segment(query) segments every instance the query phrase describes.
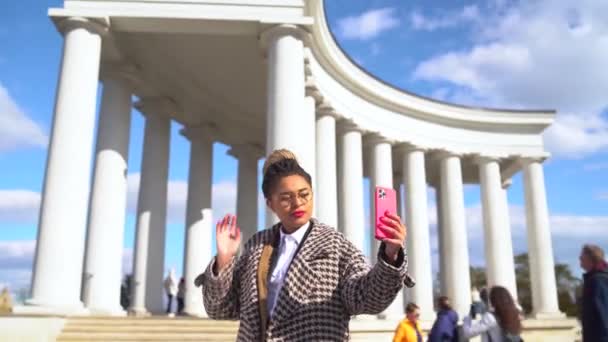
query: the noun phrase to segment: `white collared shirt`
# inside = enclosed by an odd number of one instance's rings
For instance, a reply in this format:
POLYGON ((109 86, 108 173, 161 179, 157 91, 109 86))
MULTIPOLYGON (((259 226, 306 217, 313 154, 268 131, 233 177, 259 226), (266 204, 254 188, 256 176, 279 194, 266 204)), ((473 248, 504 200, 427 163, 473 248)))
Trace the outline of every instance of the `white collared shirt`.
POLYGON ((278 296, 282 287, 290 264, 306 232, 309 223, 306 223, 291 234, 285 234, 281 228, 280 233, 280 239, 279 252, 276 264, 272 271, 270 279, 268 283, 268 292, 267 305, 270 318, 272 316, 278 296))

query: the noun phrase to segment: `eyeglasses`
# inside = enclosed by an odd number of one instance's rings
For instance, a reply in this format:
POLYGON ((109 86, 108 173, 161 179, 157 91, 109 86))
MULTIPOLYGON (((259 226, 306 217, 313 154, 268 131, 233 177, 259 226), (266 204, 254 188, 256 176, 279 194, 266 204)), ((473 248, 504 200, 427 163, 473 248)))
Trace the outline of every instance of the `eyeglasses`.
POLYGON ((309 190, 303 190, 296 194, 294 193, 284 193, 280 194, 278 200, 281 207, 286 208, 290 207, 293 205, 298 205, 298 203, 305 204, 309 202, 312 197, 312 192, 309 190))

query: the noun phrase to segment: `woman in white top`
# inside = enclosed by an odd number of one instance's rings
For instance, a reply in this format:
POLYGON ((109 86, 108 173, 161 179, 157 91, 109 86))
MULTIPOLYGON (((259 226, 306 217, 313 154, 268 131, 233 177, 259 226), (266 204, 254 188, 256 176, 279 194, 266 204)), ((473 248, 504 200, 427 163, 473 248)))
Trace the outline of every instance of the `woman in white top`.
POLYGON ((493 286, 490 291, 490 297, 489 299, 492 310, 484 313, 479 321, 475 321, 469 316, 465 317, 463 323, 463 337, 467 339, 480 335, 482 342, 510 342, 523 341, 520 337, 522 328, 519 311, 515 304, 512 296, 506 288, 499 286, 493 286))

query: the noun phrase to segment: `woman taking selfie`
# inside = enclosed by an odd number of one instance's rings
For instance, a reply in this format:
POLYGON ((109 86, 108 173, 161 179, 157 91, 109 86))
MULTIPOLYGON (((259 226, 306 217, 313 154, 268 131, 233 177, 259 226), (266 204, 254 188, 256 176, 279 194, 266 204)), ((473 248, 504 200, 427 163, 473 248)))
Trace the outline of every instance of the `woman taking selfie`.
POLYGON ((489 301, 491 306, 490 311, 483 313, 479 321, 473 321, 471 316, 467 316, 463 321, 463 333, 465 340, 481 334, 481 342, 518 342, 522 341, 520 335, 522 331, 522 327, 520 313, 510 293, 506 288, 499 286, 495 286, 490 289, 489 301))
POLYGON ((379 250, 378 261, 372 268, 367 264, 362 253, 337 230, 311 218, 314 204, 311 177, 298 163, 293 153, 286 150, 276 150, 265 160, 262 188, 267 205, 281 221, 272 227, 256 234, 247 242, 237 259, 241 236, 235 216, 228 215, 218 222, 216 229, 217 256, 213 258, 202 277, 204 304, 209 317, 216 319, 239 319, 240 323, 237 339, 250 341, 269 340, 302 341, 325 340, 347 340, 349 336, 349 322, 351 315, 378 314, 388 307, 402 287, 406 276, 407 259, 403 247, 406 235, 406 230, 399 217, 386 214, 381 227, 387 234, 379 250))

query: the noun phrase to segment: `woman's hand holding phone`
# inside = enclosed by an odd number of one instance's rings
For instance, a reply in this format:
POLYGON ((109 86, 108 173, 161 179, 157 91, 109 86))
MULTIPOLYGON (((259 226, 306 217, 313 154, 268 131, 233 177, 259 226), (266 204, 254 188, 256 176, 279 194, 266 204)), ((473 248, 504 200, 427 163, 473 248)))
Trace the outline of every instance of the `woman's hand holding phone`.
POLYGON ((405 226, 401 221, 401 219, 398 215, 385 211, 384 216, 379 218, 380 222, 377 227, 383 231, 385 236, 382 240, 385 244, 385 253, 389 260, 396 261, 398 256, 398 253, 404 244, 407 234, 407 230, 405 226))
POLYGON ((216 268, 216 273, 218 273, 228 265, 233 257, 237 254, 241 240, 241 234, 240 229, 237 225, 237 219, 235 215, 226 214, 216 225, 216 245, 217 249, 216 268))

